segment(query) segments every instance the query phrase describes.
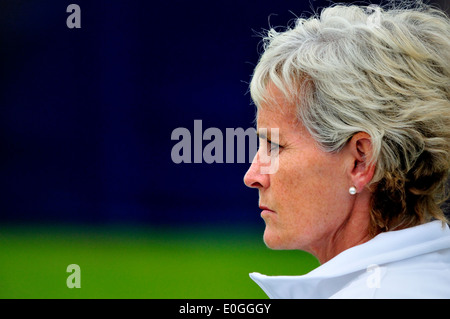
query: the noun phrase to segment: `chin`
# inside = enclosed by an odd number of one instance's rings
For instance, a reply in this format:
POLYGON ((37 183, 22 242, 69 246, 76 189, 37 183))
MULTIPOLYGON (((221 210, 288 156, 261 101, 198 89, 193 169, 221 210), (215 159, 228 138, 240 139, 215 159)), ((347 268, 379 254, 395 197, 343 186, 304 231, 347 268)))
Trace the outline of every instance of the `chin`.
POLYGON ((286 233, 286 230, 281 231, 276 228, 272 225, 266 225, 263 238, 265 245, 269 248, 275 250, 306 250, 306 245, 303 245, 309 241, 301 235, 299 231, 295 231, 292 233, 286 233))
POLYGON ((282 237, 278 234, 270 229, 270 228, 266 226, 266 227, 263 238, 265 244, 268 248, 276 250, 288 249, 290 249, 286 247, 286 244, 282 237))

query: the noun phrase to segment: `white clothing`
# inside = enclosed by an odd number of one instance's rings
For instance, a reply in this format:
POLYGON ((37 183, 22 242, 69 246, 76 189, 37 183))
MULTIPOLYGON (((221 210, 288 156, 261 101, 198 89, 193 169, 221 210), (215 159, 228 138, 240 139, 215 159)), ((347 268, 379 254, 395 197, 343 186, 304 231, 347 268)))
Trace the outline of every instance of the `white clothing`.
POLYGON ((257 273, 251 273, 250 277, 261 287, 270 298, 291 298, 300 299, 311 298, 315 299, 320 298, 450 298, 450 230, 447 224, 443 227, 441 221, 433 221, 425 224, 401 230, 382 233, 365 243, 346 250, 307 274, 302 276, 268 276, 257 273))

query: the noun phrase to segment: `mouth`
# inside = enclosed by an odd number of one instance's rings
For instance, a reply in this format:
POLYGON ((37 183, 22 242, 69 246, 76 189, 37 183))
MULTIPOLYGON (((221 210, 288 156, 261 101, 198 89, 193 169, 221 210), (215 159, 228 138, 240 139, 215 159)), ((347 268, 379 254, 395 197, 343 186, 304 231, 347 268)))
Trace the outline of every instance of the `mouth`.
POLYGON ((266 206, 262 205, 259 205, 259 208, 262 210, 261 215, 269 214, 273 214, 276 212, 272 210, 266 206))

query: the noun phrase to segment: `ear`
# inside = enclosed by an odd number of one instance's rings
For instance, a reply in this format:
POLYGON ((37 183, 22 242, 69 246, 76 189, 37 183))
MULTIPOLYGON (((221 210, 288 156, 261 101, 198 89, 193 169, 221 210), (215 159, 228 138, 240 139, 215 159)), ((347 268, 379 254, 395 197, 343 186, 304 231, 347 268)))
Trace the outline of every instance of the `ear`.
POLYGON ((370 160, 372 156, 373 149, 372 142, 370 135, 364 132, 358 132, 351 138, 347 145, 351 161, 352 159, 352 167, 349 168, 349 176, 352 182, 354 187, 356 187, 358 193, 362 191, 366 185, 370 183, 374 175, 375 169, 375 163, 372 163, 370 160))

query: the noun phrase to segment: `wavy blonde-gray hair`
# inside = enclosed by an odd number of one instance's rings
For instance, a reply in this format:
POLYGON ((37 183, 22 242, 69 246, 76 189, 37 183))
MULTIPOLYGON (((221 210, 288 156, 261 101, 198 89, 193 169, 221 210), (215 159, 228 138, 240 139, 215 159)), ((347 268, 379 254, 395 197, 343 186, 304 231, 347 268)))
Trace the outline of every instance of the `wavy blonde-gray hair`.
POLYGON ((433 219, 447 221, 440 207, 446 197, 446 186, 450 165, 450 21, 442 11, 420 3, 413 6, 400 4, 384 8, 349 5, 334 5, 307 19, 298 18, 294 26, 280 32, 270 29, 264 40, 264 51, 255 69, 250 86, 251 96, 258 108, 267 97, 265 93, 269 82, 275 84, 284 94, 289 101, 297 105, 298 117, 318 143, 325 151, 338 152, 355 133, 363 131, 371 136, 373 148, 371 161, 376 164, 375 174, 369 186, 373 193, 372 197, 370 230, 372 234, 417 225, 433 219))

